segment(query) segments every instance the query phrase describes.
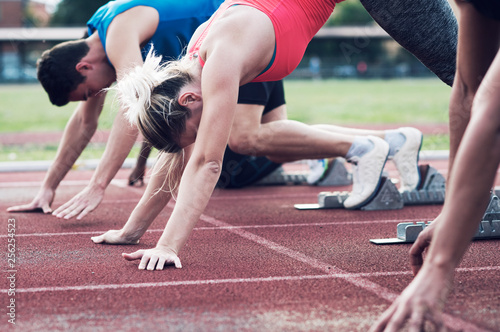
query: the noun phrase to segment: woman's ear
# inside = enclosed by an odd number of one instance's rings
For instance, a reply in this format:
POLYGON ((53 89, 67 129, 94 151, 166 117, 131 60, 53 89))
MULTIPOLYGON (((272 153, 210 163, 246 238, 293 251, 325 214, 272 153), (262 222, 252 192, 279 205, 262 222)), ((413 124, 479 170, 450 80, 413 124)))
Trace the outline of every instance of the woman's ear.
POLYGON ((191 91, 189 91, 180 95, 178 99, 179 104, 188 108, 189 104, 201 101, 201 95, 191 91))

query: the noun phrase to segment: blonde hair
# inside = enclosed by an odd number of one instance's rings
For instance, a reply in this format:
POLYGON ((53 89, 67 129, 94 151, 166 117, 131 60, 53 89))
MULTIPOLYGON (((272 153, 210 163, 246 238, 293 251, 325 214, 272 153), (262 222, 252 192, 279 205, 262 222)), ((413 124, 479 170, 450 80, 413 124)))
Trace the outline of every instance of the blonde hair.
POLYGON ((185 130, 186 121, 191 115, 190 110, 178 103, 179 91, 185 85, 191 83, 194 79, 189 72, 194 63, 187 57, 182 57, 178 60, 162 63, 162 57, 155 54, 152 47, 142 66, 137 66, 121 79, 112 89, 117 90, 120 103, 127 110, 125 114, 130 123, 137 126, 146 140, 154 147, 160 151, 158 158, 167 152, 165 161, 158 172, 166 171, 165 181, 159 191, 166 186, 173 197, 178 188, 184 167, 184 152, 178 144, 180 137, 185 130))
POLYGON ((161 152, 157 157, 157 161, 160 161, 161 158, 165 158, 164 162, 160 169, 155 172, 160 172, 165 173, 165 179, 161 187, 156 191, 152 194, 155 195, 161 191, 165 191, 164 187, 167 186, 167 191, 171 194, 173 199, 176 200, 176 193, 180 183, 185 164, 184 161, 184 151, 183 149, 178 152, 172 153, 161 152))
POLYGON ((132 70, 119 81, 114 88, 118 93, 118 97, 123 107, 127 109, 126 116, 131 123, 137 126, 145 138, 158 150, 166 152, 177 152, 181 150, 178 142, 185 129, 186 121, 191 115, 190 110, 178 103, 179 91, 185 85, 191 83, 194 79, 190 72, 193 62, 187 57, 182 57, 178 60, 162 63, 162 57, 155 55, 152 48, 146 58, 143 66, 138 66, 132 70))

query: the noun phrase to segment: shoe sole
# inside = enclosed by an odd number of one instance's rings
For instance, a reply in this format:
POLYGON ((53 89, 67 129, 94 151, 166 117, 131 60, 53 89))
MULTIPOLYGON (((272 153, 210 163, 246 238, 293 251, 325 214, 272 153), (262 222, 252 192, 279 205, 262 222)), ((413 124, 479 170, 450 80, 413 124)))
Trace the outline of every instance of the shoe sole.
MULTIPOLYGON (((419 160, 419 155, 423 142, 423 135, 419 130, 419 135, 420 143, 417 150, 416 167, 417 168, 418 180, 414 189, 414 190, 418 188, 420 184, 421 180, 421 176, 420 169, 418 166, 419 160)), ((393 159, 393 162, 395 165, 394 161, 393 159)), ((404 191, 406 191, 405 189, 404 191)), ((399 172, 399 169, 398 170, 399 172)), ((400 175, 401 177, 401 174, 400 175)))
POLYGON ((345 207, 345 209, 350 210, 354 210, 358 209, 367 204, 375 197, 378 192, 379 189, 382 181, 382 175, 385 165, 387 161, 388 157, 386 157, 383 166, 379 175, 379 180, 372 194, 365 200, 361 202, 354 206, 350 207, 345 207))
POLYGON ((382 165, 378 179, 377 185, 371 195, 361 202, 353 206, 349 207, 345 207, 345 204, 344 206, 346 209, 351 210, 359 209, 361 207, 365 205, 374 198, 378 191, 380 187, 382 180, 382 174, 389 156, 389 148, 387 145, 387 149, 385 159, 382 165))

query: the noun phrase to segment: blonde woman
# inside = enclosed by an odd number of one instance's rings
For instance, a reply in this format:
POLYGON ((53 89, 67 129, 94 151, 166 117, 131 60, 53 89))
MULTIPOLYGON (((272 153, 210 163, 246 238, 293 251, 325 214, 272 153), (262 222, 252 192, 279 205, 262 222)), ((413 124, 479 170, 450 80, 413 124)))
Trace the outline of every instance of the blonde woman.
MULTIPOLYGON (((141 259, 139 269, 162 269, 166 263, 180 265, 178 254, 205 208, 219 178, 225 148, 227 144, 238 153, 264 155, 275 162, 343 156, 355 165, 353 191, 345 203, 346 208, 358 208, 372 197, 380 182, 380 175, 390 152, 389 144, 379 137, 336 133, 292 121, 276 121, 260 126, 260 117, 244 112, 235 112, 239 86, 254 81, 276 81, 288 75, 298 64, 308 43, 328 18, 335 7, 335 0, 282 1, 225 1, 213 17, 196 31, 188 47, 188 52, 181 60, 160 66, 160 59, 150 55, 143 66, 133 71, 117 85, 130 117, 150 143, 160 150, 177 154, 176 160, 182 160, 182 150, 195 143, 179 184, 176 206, 156 247, 123 255, 127 259, 141 259)), ((422 137, 420 132, 410 130, 397 137, 401 151, 398 160, 403 174, 411 174, 406 184, 413 188, 418 184, 417 157, 422 137)))
MULTIPOLYGON (((110 230, 103 234, 92 238, 95 243, 104 244, 136 244, 157 216, 175 194, 172 190, 178 182, 192 150, 193 144, 183 149, 182 154, 168 153, 162 153, 155 165, 143 197, 121 229, 115 230, 110 230), (180 162, 176 161, 178 156, 183 157, 180 162)), ((240 87, 237 110, 241 107, 244 113, 260 113, 261 126, 267 126, 270 122, 286 120, 287 118, 284 91, 282 81, 250 83, 240 87)), ((237 154, 226 147, 221 174, 216 188, 237 188, 250 185, 268 173, 280 166, 264 157, 246 156, 237 154)), ((373 135, 384 139, 388 142, 391 151, 390 155, 395 154, 395 160, 400 160, 399 156, 403 155, 411 148, 411 144, 404 144, 407 134, 419 132, 413 128, 401 128, 393 130, 364 130, 328 125, 317 125, 316 128, 333 132, 341 132, 359 135, 373 135)), ((320 180, 322 176, 327 170, 323 167, 308 176, 307 180, 312 184, 320 180)), ((146 68, 152 63, 148 60, 146 64, 146 68)), ((234 130, 231 135, 239 136, 234 130)), ((401 181, 409 180, 405 176, 401 181)), ((413 172, 405 173, 411 176, 413 172)), ((139 78, 136 83, 142 82, 139 78)), ((416 154, 412 157, 417 158, 416 154)))

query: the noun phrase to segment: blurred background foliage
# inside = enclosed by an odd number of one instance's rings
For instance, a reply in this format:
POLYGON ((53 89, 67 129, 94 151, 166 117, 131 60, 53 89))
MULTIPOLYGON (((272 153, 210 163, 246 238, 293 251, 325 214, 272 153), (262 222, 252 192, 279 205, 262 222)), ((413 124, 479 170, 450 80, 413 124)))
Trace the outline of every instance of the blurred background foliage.
MULTIPOLYGON (((51 26, 84 26, 87 21, 98 8, 109 1, 104 0, 62 0, 58 5, 50 23, 51 26)), ((359 0, 349 0, 338 4, 332 16, 326 24, 328 26, 357 26, 361 25, 372 24, 373 20, 361 4, 359 0)))

